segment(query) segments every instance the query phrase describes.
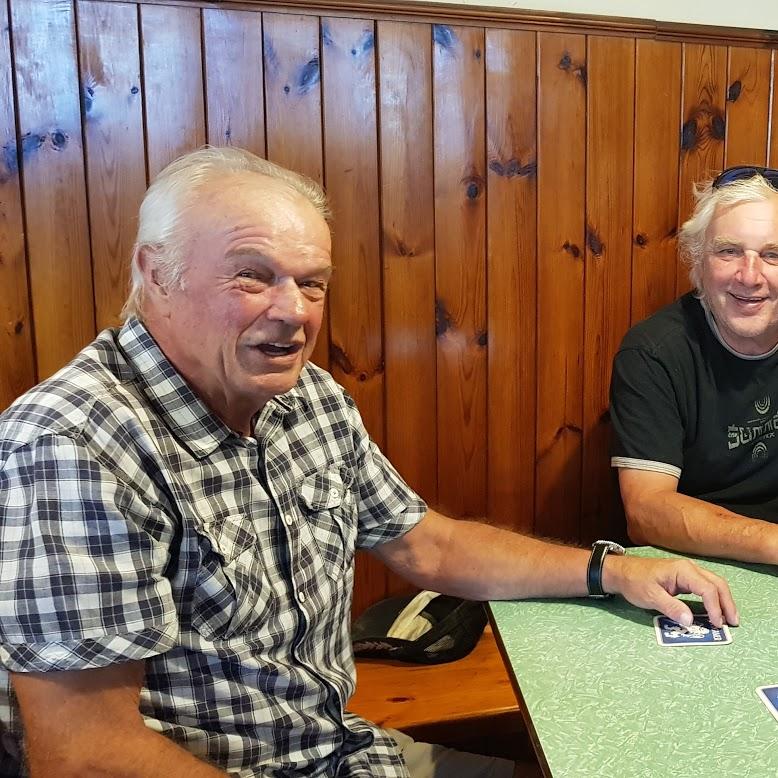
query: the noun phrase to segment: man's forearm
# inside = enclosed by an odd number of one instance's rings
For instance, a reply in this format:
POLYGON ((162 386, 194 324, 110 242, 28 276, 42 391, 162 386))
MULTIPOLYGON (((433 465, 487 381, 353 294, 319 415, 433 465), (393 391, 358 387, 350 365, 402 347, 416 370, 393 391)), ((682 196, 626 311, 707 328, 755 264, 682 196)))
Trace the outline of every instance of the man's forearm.
POLYGON ((407 544, 402 555, 382 555, 385 561, 396 571, 420 587, 475 600, 500 599, 519 599, 531 597, 580 596, 586 594, 586 569, 590 554, 588 550, 550 543, 478 522, 450 519, 433 515, 425 519, 425 534, 416 542, 407 544))
POLYGON ((670 490, 652 492, 631 498, 624 497, 630 537, 635 543, 657 545, 687 553, 732 559, 747 562, 778 564, 778 525, 761 520, 748 518, 707 502, 670 490))
POLYGON ((59 778, 160 778, 225 778, 228 774, 201 760, 163 736, 149 729, 143 727, 129 732, 125 730, 114 731, 109 736, 96 739, 84 736, 79 746, 70 743, 68 748, 62 750, 51 744, 28 743, 28 759, 31 778, 49 778, 55 774, 59 778))

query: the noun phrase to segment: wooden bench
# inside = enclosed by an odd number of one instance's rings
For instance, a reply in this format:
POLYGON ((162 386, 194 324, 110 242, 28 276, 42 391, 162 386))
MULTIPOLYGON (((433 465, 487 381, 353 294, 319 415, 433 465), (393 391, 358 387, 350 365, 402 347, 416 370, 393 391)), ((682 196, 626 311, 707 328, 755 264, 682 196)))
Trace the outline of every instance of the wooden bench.
POLYGON ((491 629, 488 625, 476 648, 465 658, 449 663, 437 665, 416 665, 389 660, 357 659, 357 689, 348 706, 349 710, 383 727, 402 730, 416 739, 474 752, 507 757, 518 761, 534 759, 513 689, 491 629))

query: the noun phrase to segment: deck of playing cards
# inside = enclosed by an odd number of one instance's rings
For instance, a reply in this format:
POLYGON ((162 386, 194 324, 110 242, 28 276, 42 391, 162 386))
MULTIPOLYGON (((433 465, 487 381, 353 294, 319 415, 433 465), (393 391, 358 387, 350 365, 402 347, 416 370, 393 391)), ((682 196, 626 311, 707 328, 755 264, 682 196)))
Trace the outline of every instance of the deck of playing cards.
POLYGON ((707 614, 695 614, 691 625, 686 627, 665 616, 654 616, 654 622, 657 641, 661 646, 700 646, 723 645, 731 643, 732 639, 729 629, 726 625, 719 627, 713 626, 708 619, 707 614))

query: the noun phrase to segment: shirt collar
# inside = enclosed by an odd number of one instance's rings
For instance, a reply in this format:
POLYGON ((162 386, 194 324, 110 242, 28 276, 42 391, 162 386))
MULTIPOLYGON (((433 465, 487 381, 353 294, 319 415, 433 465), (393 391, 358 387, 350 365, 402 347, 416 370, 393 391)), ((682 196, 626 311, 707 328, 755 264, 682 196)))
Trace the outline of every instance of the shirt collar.
MULTIPOLYGON (((199 397, 163 353, 146 327, 136 317, 130 317, 118 333, 118 343, 135 374, 135 381, 168 427, 180 442, 195 456, 200 459, 210 455, 227 439, 240 437, 213 413, 199 397)), ((261 416, 267 418, 265 411, 278 411, 282 416, 296 409, 301 401, 301 394, 297 385, 292 390, 269 401, 261 416)))
POLYGON ((698 298, 705 313, 706 319, 709 326, 716 338, 725 349, 737 357, 746 360, 759 360, 768 358, 778 351, 778 344, 766 352, 758 355, 748 355, 737 351, 730 346, 725 340, 721 334, 714 316, 705 298, 698 298))

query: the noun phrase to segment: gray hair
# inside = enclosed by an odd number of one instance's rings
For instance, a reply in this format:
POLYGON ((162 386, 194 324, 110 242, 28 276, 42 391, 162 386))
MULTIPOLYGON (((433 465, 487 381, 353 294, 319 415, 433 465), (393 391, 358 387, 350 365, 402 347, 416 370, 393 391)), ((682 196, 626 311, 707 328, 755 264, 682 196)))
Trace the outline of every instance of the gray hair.
POLYGON ((734 206, 742 203, 766 201, 778 197, 778 193, 763 176, 757 174, 750 178, 736 181, 714 189, 712 180, 694 187, 695 207, 692 216, 683 224, 678 236, 680 256, 689 268, 689 276, 698 296, 702 297, 704 293, 702 286, 702 264, 707 251, 707 232, 718 207, 734 206))
POLYGON ((248 173, 268 177, 282 182, 309 201, 320 215, 329 222, 331 216, 325 194, 321 187, 311 179, 236 147, 205 147, 184 155, 167 165, 156 177, 147 190, 140 206, 136 240, 132 251, 130 289, 121 314, 123 320, 133 316, 143 319, 144 279, 138 262, 141 249, 152 256, 161 283, 167 286, 182 286, 182 277, 185 267, 183 247, 185 235, 182 225, 182 217, 194 201, 199 190, 208 183, 224 179, 225 174, 248 173))

